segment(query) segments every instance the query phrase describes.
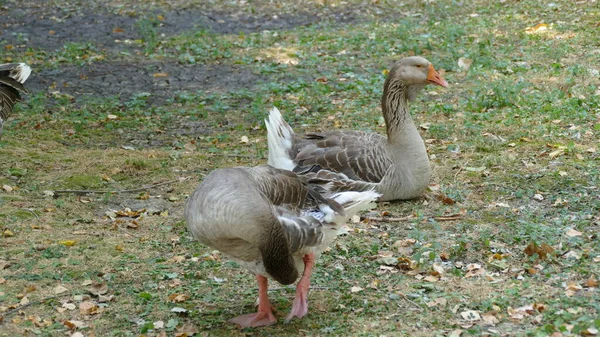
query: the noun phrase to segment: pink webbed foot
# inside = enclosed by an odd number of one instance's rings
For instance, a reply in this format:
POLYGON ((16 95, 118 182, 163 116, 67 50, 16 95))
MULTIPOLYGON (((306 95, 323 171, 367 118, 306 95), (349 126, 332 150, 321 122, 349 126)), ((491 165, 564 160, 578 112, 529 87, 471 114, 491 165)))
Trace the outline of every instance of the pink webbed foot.
POLYGON ((302 318, 307 314, 308 310, 308 299, 309 279, 303 276, 297 285, 297 289, 296 293, 290 313, 286 317, 285 323, 289 323, 294 317, 302 318))
POLYGON ((275 324, 278 321, 271 311, 266 312, 258 312, 253 314, 243 315, 229 320, 229 322, 237 324, 242 328, 266 326, 275 324))
POLYGON ((295 317, 302 318, 307 314, 308 310, 308 295, 310 284, 310 278, 315 259, 314 254, 308 254, 303 257, 303 260, 305 265, 303 275, 297 285, 295 298, 294 298, 291 312, 287 315, 286 320, 286 324, 290 321, 295 317))
POLYGON ((258 275, 256 277, 259 289, 258 312, 253 314, 244 315, 228 320, 231 322, 239 325, 243 328, 252 327, 258 327, 276 324, 277 320, 272 311, 272 307, 268 298, 268 280, 264 276, 258 275))

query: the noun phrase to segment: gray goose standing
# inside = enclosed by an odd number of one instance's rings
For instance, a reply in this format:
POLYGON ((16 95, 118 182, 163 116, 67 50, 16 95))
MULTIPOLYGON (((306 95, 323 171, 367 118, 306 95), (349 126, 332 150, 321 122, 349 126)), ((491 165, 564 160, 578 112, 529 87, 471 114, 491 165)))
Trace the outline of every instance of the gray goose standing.
POLYGON ((447 87, 447 82, 438 73, 430 62, 423 57, 413 56, 402 59, 393 66, 385 80, 381 106, 386 125, 387 137, 378 134, 359 131, 333 131, 309 133, 298 137, 276 108, 272 109, 266 122, 268 133, 269 164, 278 168, 302 172, 307 170, 318 171, 328 174, 336 173, 345 180, 345 186, 358 191, 373 189, 382 194, 380 201, 412 199, 423 194, 430 180, 431 172, 425 145, 410 115, 408 105, 426 85, 431 84, 447 87))
POLYGON ((23 85, 31 73, 31 68, 24 63, 11 63, 7 64, 0 64, 0 140, 2 135, 3 125, 12 112, 15 103, 22 100, 20 94, 21 93, 27 93, 27 91, 23 85))
POLYGON ((308 310, 307 298, 311 273, 315 261, 323 250, 336 238, 338 228, 350 217, 366 207, 380 195, 373 191, 335 193, 330 196, 326 190, 329 185, 320 186, 318 180, 314 182, 304 176, 298 176, 292 172, 265 165, 250 168, 244 167, 219 169, 210 173, 190 196, 184 212, 188 228, 194 238, 202 243, 227 255, 256 275, 259 291, 258 312, 229 320, 243 327, 270 325, 276 323, 268 297, 268 278, 272 278, 284 285, 293 283, 300 276, 292 308, 286 320, 304 316, 308 310))

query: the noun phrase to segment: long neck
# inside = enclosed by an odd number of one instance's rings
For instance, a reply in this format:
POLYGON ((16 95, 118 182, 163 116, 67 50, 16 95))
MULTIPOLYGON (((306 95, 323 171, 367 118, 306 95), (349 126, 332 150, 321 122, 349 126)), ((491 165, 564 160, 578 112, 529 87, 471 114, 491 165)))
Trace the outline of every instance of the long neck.
POLYGON ((414 100, 419 92, 425 85, 409 85, 390 75, 386 80, 384 86, 384 90, 382 98, 382 110, 386 125, 388 139, 388 143, 393 144, 405 141, 407 137, 413 137, 415 127, 409 112, 408 102, 414 100))

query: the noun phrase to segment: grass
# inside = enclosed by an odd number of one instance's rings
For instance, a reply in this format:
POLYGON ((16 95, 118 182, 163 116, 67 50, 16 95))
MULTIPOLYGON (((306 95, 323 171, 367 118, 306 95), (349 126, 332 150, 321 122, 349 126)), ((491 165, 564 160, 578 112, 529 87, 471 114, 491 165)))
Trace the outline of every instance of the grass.
MULTIPOLYGON (((289 29, 218 34, 202 28, 163 37, 158 30, 162 20, 147 11, 210 6, 192 2, 171 5, 138 1, 123 7, 111 5, 110 11, 132 17, 132 28, 139 37, 126 49, 101 48, 93 42, 67 44, 48 50, 3 45, 0 59, 30 62, 37 71, 128 62, 151 67, 154 61, 223 71, 222 77, 252 78, 251 85, 182 91, 160 104, 153 103, 154 92, 141 90, 133 96, 79 96, 49 91, 31 92, 6 124, 0 147, 0 230, 0 318, 0 336, 63 335, 75 331, 97 336, 172 335, 192 325, 200 335, 315 336, 448 336, 461 330, 461 336, 589 336, 600 327, 598 280, 600 271, 598 232, 600 220, 598 135, 600 124, 598 8, 591 2, 464 2, 379 2, 366 4, 356 1, 284 3, 278 9, 253 2, 242 8, 223 1, 221 10, 246 14, 304 11, 328 13, 342 7, 365 9, 347 24, 326 20, 289 29), (410 202, 380 204, 376 212, 411 218, 401 222, 352 223, 353 232, 340 238, 317 264, 307 318, 266 328, 239 330, 225 320, 252 311, 257 289, 250 274, 212 250, 191 240, 181 216, 187 196, 208 172, 219 167, 265 163, 266 139, 262 119, 274 104, 298 132, 323 129, 351 128, 383 133, 379 105, 385 71, 394 59, 413 54, 424 55, 446 74, 448 90, 428 87, 411 109, 427 144, 435 176, 427 196, 410 202), (105 191, 133 189, 156 183, 167 184, 133 193, 62 194, 46 192, 66 189, 105 191), (103 299, 89 292, 90 282, 109 286, 103 299), (460 57, 474 61, 467 71, 457 66, 460 57), (457 202, 452 206, 437 199, 440 192, 457 202), (452 222, 438 219, 462 212, 465 216, 452 222), (552 254, 532 248, 550 245, 552 254), (79 305, 92 302, 92 309, 79 305)), ((270 296, 281 317, 289 310, 294 289, 274 284, 270 296)))

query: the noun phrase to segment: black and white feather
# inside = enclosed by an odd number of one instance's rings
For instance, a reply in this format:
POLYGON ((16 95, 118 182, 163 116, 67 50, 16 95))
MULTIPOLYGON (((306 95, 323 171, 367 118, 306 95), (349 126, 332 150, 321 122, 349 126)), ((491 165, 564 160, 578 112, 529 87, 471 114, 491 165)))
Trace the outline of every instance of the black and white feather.
POLYGON ((0 139, 2 135, 3 125, 12 112, 15 103, 22 100, 21 95, 28 92, 23 85, 30 75, 31 73, 31 68, 24 63, 10 63, 8 64, 0 64, 0 139))

